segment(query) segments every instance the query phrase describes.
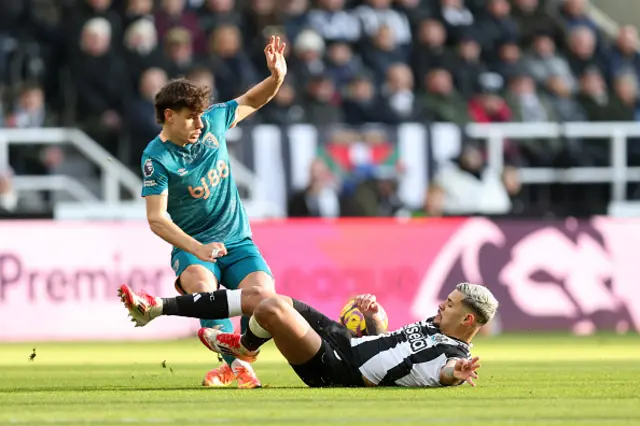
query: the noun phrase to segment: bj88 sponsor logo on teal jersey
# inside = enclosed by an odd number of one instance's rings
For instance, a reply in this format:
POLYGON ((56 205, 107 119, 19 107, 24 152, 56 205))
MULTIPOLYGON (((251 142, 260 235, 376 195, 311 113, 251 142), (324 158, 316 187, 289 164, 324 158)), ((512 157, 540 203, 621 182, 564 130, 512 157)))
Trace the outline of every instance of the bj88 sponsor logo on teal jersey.
POLYGON ((223 160, 218 160, 215 168, 208 171, 205 177, 202 177, 199 182, 202 185, 193 187, 191 186, 188 187, 189 192, 192 197, 198 199, 208 199, 211 194, 211 190, 218 186, 222 180, 228 178, 230 171, 227 163, 223 160))

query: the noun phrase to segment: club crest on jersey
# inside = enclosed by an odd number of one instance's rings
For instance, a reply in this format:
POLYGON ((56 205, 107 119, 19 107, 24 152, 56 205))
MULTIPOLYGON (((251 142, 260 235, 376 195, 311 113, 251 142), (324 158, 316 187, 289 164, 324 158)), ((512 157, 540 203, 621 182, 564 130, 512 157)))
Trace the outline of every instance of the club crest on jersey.
POLYGON ((220 145, 218 140, 215 135, 210 132, 209 132, 204 136, 203 140, 203 144, 208 147, 211 148, 217 149, 220 145))
POLYGON ((154 168, 151 159, 147 159, 144 164, 143 167, 143 171, 144 177, 148 177, 152 176, 154 172, 154 168))

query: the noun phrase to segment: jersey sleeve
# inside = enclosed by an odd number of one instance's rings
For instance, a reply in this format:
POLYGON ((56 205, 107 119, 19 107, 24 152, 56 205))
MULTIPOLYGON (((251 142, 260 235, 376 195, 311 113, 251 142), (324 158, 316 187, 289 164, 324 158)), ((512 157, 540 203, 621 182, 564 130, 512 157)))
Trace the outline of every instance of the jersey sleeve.
POLYGON ((225 130, 229 129, 233 124, 236 118, 238 104, 236 100, 232 100, 227 102, 212 105, 205 113, 206 118, 215 126, 224 126, 225 130))
POLYGON ((154 195, 168 194, 168 183, 169 177, 166 168, 159 162, 151 157, 143 156, 141 165, 143 177, 143 186, 141 196, 144 197, 154 195))

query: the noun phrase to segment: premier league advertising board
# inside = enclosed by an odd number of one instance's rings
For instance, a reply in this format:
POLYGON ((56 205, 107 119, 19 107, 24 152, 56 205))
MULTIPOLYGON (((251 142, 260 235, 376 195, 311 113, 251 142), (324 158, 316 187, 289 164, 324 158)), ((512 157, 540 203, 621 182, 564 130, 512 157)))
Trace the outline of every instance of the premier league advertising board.
MULTIPOLYGON (((637 281, 637 248, 640 244, 640 220, 600 218, 580 221, 572 219, 553 222, 492 220, 481 218, 398 220, 391 219, 293 220, 253 223, 254 238, 274 273, 278 292, 302 300, 335 319, 348 298, 361 293, 374 293, 387 311, 391 329, 434 315, 438 304, 461 280, 487 285, 501 302, 498 320, 503 331, 556 330, 583 333, 598 331, 640 331, 640 286, 637 281)), ((197 320, 172 317, 160 318, 147 328, 133 329, 116 295, 118 285, 125 283, 158 296, 174 296, 174 276, 170 263, 170 247, 151 232, 145 222, 0 222, 0 341, 168 339, 191 336, 199 326, 197 320)))

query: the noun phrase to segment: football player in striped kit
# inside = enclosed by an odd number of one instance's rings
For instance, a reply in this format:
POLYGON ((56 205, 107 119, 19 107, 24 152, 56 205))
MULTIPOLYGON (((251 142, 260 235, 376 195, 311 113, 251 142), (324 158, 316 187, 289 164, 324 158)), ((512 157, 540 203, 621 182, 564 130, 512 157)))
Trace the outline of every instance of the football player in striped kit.
POLYGON ((358 307, 365 315, 369 336, 355 337, 347 328, 300 301, 259 288, 225 290, 171 298, 158 298, 143 292, 135 293, 126 285, 121 286, 119 294, 136 326, 144 326, 161 314, 209 319, 223 318, 251 314, 249 325, 244 334, 223 332, 212 328, 200 328, 199 336, 203 343, 215 352, 232 355, 249 362, 254 361, 258 355, 260 346, 272 338, 279 350, 305 384, 311 387, 348 387, 381 386, 434 387, 459 385, 465 383, 475 386, 474 379, 478 378, 479 358, 470 356, 471 341, 481 328, 491 320, 496 313, 499 303, 488 288, 478 284, 460 283, 439 306, 435 316, 388 333, 376 316, 379 306, 374 295, 362 295, 357 298, 358 307))

